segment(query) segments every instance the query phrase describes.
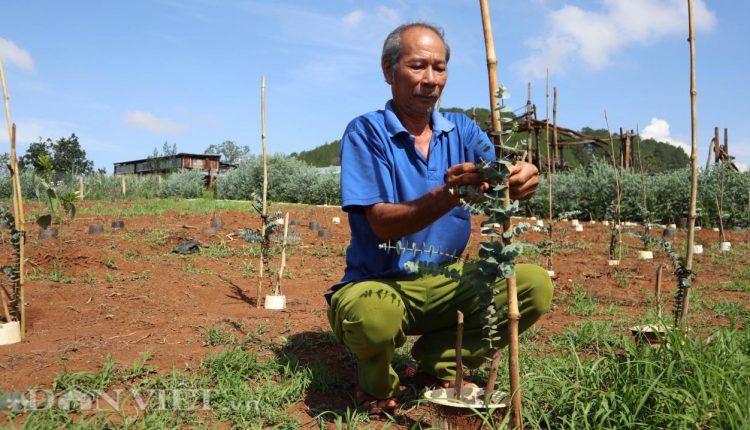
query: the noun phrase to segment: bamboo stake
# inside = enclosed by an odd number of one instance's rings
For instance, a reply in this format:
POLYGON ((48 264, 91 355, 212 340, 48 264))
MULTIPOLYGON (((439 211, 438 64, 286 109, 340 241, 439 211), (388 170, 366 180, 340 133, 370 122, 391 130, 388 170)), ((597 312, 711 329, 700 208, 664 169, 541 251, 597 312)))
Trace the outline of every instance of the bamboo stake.
POLYGON ((610 129, 606 109, 604 115, 610 143, 610 154, 615 176, 616 197, 614 214, 613 215, 613 224, 612 228, 616 230, 616 234, 611 236, 609 253, 610 255, 610 259, 621 259, 622 247, 620 217, 621 211, 622 191, 620 177, 620 165, 617 164, 615 157, 614 143, 610 129), (615 254, 615 250, 619 251, 617 257, 615 254))
POLYGON ((23 206, 23 198, 20 185, 20 173, 18 168, 16 152, 16 125, 12 123, 11 130, 11 160, 14 191, 15 196, 13 200, 14 205, 15 225, 17 231, 20 235, 19 242, 19 259, 18 263, 19 269, 18 294, 17 300, 20 317, 20 322, 21 340, 25 339, 26 330, 25 305, 25 291, 24 287, 25 281, 25 216, 23 206))
POLYGON ((4 103, 6 116, 6 120, 8 129, 9 137, 12 132, 12 124, 9 103, 9 97, 8 93, 2 59, 0 56, 0 80, 2 84, 2 87, 4 103))
POLYGON ((463 383, 462 345, 463 343, 464 319, 464 314, 459 310, 457 310, 457 320, 456 343, 455 347, 456 349, 456 374, 454 384, 454 396, 456 399, 460 399, 463 383))
POLYGON ((6 298, 6 294, 4 290, 0 289, 0 300, 2 304, 3 309, 6 320, 6 322, 10 322, 12 321, 9 310, 8 305, 6 298))
MULTIPOLYGON (((262 133, 261 137, 262 145, 263 173, 262 202, 262 212, 261 217, 262 221, 261 226, 261 234, 265 235, 267 219, 267 165, 266 142, 265 109, 265 87, 266 79, 264 74, 261 80, 261 128, 262 133)), ((261 252, 256 306, 260 308, 262 289, 262 285, 264 277, 264 257, 263 252, 261 252)))
MULTIPOLYGON (((697 94, 696 87, 695 64, 695 41, 693 19, 693 4, 692 0, 687 0, 688 8, 688 17, 689 35, 688 40, 690 48, 690 88, 691 110, 691 190, 689 206, 689 212, 686 263, 685 267, 688 271, 692 271, 695 237, 695 227, 696 215, 698 178, 697 171, 697 113, 696 100, 697 94)), ((685 328, 687 319, 686 317, 689 307, 689 288, 683 288, 681 307, 678 314, 678 321, 681 328, 685 328)))
MULTIPOLYGON (((520 316, 518 305, 516 279, 514 275, 507 279, 509 356, 509 370, 510 378, 512 426, 517 429, 522 428, 521 404, 521 394, 518 357, 518 327, 520 316)), ((498 152, 501 152, 502 138, 502 128, 498 106, 497 93, 498 86, 497 82, 497 62, 490 18, 488 0, 480 0, 480 5, 486 51, 493 129, 498 152)), ((485 391, 485 405, 489 403, 494 386, 501 349, 498 348, 493 357, 493 366, 489 376, 493 380, 491 386, 489 380, 485 391)), ((510 206, 510 199, 509 188, 506 186, 504 204, 506 208, 510 206)), ((511 230, 511 223, 509 217, 502 229, 507 232, 511 230)))
POLYGON ((286 250, 288 231, 289 217, 289 213, 287 212, 284 218, 284 231, 283 235, 282 244, 281 261, 278 273, 275 291, 275 295, 282 295, 282 290, 281 285, 286 263, 286 250))

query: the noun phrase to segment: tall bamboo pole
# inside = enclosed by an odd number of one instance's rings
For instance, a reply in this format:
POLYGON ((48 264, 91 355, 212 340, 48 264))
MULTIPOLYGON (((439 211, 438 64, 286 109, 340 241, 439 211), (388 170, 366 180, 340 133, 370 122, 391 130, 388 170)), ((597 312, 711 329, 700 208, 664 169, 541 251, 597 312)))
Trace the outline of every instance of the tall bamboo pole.
MULTIPOLYGON (((263 173, 262 201, 261 228, 261 233, 264 237, 265 235, 267 220, 267 178, 268 174, 267 169, 266 138, 265 113, 265 90, 266 78, 263 74, 261 81, 261 129, 262 133, 261 137, 262 145, 263 173)), ((264 278, 264 256, 262 251, 261 253, 256 306, 260 307, 262 291, 262 286, 264 278)))
MULTIPOLYGON (((696 87, 695 64, 695 42, 693 18, 693 0, 687 0, 688 8, 688 15, 689 35, 688 40, 690 48, 690 89, 691 111, 691 190, 689 206, 689 217, 686 262, 685 268, 690 272, 692 270, 695 238, 695 228, 698 184, 697 165, 697 113, 696 100, 697 94, 696 87)), ((681 306, 679 310, 679 324, 681 328, 685 328, 687 320, 686 316, 689 308, 689 289, 681 287, 683 289, 681 306)))
POLYGON ((2 88, 4 104, 11 148, 10 158, 11 176, 11 190, 15 223, 15 228, 20 233, 19 244, 19 267, 18 296, 14 298, 18 307, 17 311, 20 317, 21 340, 25 339, 25 303, 24 294, 25 272, 25 214, 23 206, 23 197, 21 192, 20 179, 20 173, 18 167, 16 149, 16 133, 15 124, 12 123, 9 102, 9 98, 2 59, 0 57, 0 81, 2 88))
MULTIPOLYGON (((509 342, 509 365, 511 400, 511 421, 513 428, 522 429, 521 402, 521 393, 518 354, 518 328, 520 317, 518 305, 516 279, 514 275, 507 279, 509 342)), ((490 97, 492 111, 492 125, 497 146, 496 151, 501 153, 502 137, 502 128, 497 97, 498 84, 497 75, 497 64, 489 10, 488 0, 480 0, 480 5, 486 51, 490 97)), ((509 188, 506 186, 504 204, 506 208, 510 206, 510 199, 509 188)), ((493 355, 493 365, 499 362, 501 348, 493 355)), ((510 217, 504 224, 503 228, 506 232, 511 230, 510 217)), ((496 378, 496 370, 490 373, 490 378, 496 378)), ((492 387, 488 381, 488 392, 494 388, 494 379, 492 387)), ((489 400, 487 395, 485 401, 489 400)))

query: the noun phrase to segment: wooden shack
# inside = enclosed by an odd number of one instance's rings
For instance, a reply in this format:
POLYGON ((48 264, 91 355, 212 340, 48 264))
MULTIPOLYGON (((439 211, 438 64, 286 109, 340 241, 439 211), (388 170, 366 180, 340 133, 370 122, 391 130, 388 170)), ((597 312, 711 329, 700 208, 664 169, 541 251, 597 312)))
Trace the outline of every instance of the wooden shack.
POLYGON ((195 169, 203 171, 206 179, 206 185, 210 186, 221 171, 235 166, 220 162, 221 155, 203 154, 177 153, 179 154, 114 163, 114 175, 135 174, 137 175, 170 173, 178 170, 195 169))

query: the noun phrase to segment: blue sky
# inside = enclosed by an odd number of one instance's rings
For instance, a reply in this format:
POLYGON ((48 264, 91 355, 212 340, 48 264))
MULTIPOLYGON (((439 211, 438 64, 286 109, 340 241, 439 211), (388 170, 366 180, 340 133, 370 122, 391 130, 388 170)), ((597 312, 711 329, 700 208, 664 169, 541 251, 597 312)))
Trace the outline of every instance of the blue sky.
MULTIPOLYGON (((443 27, 452 50, 448 81, 442 102, 443 107, 488 107, 486 64, 478 0, 314 0, 135 0, 126 1, 68 0, 5 1, 0 36, 0 51, 5 67, 12 117, 17 124, 19 153, 40 137, 56 139, 75 133, 94 165, 112 171, 112 163, 146 157, 167 140, 182 152, 202 152, 210 145, 232 140, 259 155, 261 149, 260 80, 266 74, 267 141, 270 152, 288 153, 310 149, 340 137, 347 123, 358 114, 381 108, 391 93, 380 72, 379 61, 383 38, 398 24, 414 20, 433 22, 443 27)), ((532 98, 544 118, 545 68, 550 68, 550 85, 559 87, 558 119, 561 126, 577 129, 586 126, 605 128, 605 108, 612 130, 639 128, 643 135, 679 145, 690 145, 689 60, 686 0, 548 0, 506 1, 490 0, 500 78, 513 96, 508 103, 515 108, 525 104, 527 83, 532 82, 532 98)), ((729 128, 730 151, 744 167, 750 164, 750 97, 747 17, 750 13, 749 2, 695 0, 696 26, 699 161, 703 166, 714 127, 729 128)), ((7 132, 0 133, 0 152, 9 151, 7 132)))

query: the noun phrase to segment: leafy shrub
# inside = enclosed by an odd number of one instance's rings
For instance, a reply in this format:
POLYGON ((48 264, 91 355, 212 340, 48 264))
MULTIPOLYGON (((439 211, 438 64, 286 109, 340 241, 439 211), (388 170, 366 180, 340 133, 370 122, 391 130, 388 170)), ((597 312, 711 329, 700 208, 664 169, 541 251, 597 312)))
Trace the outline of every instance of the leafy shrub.
POLYGON ((183 170, 171 174, 162 182, 162 187, 159 191, 159 197, 186 198, 195 198, 200 197, 204 187, 204 173, 199 170, 183 170))
MULTIPOLYGON (((662 173, 641 175, 632 169, 622 173, 622 219, 630 221, 673 222, 678 218, 687 215, 690 193, 690 168, 685 168, 662 173)), ((604 220, 614 204, 615 195, 614 172, 610 164, 599 160, 586 167, 553 175, 553 215, 578 210, 594 219, 604 220)), ((724 186, 723 210, 725 227, 748 226, 748 187, 750 183, 750 173, 741 173, 726 171, 724 166, 716 165, 707 171, 700 171, 698 194, 699 224, 709 226, 718 225, 718 216, 715 202, 719 192, 719 182, 723 174, 724 186)), ((540 178, 539 191, 523 205, 529 214, 547 214, 548 185, 545 178, 540 178)))
MULTIPOLYGON (((268 157, 268 200, 295 203, 320 204, 336 204, 340 202, 339 175, 331 172, 323 172, 294 157, 288 157, 281 154, 274 154, 268 157)), ((237 168, 222 175, 217 180, 217 191, 221 198, 240 200, 251 200, 254 192, 259 195, 262 191, 263 171, 262 156, 254 156, 242 161, 237 168)))

